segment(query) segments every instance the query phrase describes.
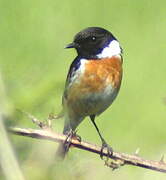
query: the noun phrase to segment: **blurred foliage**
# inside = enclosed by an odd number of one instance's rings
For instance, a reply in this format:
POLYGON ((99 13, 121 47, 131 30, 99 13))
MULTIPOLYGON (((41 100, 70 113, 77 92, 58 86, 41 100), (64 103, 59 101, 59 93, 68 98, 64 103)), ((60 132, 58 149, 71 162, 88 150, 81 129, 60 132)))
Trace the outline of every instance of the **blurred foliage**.
MULTIPOLYGON (((141 155, 149 159, 159 159, 161 155, 165 153, 166 147, 166 133, 165 129, 166 125, 166 107, 163 100, 166 96, 166 38, 165 34, 166 24, 166 13, 165 9, 166 3, 164 0, 145 0, 135 1, 127 0, 123 1, 113 0, 96 1, 98 0, 84 1, 79 0, 75 1, 39 0, 34 1, 30 0, 26 1, 20 0, 14 1, 4 0, 0 0, 0 68, 6 88, 6 93, 13 107, 12 113, 7 123, 9 125, 15 125, 25 127, 34 127, 31 121, 17 111, 17 109, 28 111, 42 120, 46 119, 49 113, 58 113, 61 109, 61 98, 67 72, 70 64, 76 55, 74 50, 64 50, 64 46, 71 41, 75 33, 88 26, 98 26, 103 27, 111 31, 119 40, 124 50, 124 73, 122 85, 118 98, 109 109, 97 118, 97 122, 103 134, 115 150, 132 153, 139 147, 141 150, 141 155)), ((116 178, 116 180, 138 180, 165 179, 165 175, 139 168, 126 166, 120 170, 112 172, 109 168, 105 167, 99 157, 90 153, 72 149, 65 162, 61 164, 55 163, 54 156, 57 144, 21 137, 10 136, 22 169, 26 177, 31 180, 76 179, 83 180, 93 178, 97 179, 116 178)), ((100 141, 94 128, 87 118, 79 127, 78 133, 82 138, 92 142, 100 144, 100 141)), ((53 122, 55 131, 61 131, 63 124, 63 120, 53 122)))

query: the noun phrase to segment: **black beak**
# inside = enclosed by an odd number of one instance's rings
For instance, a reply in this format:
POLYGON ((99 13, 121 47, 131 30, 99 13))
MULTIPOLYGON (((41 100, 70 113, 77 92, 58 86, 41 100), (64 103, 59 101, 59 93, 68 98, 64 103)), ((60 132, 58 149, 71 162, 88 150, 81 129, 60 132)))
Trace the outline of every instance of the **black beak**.
POLYGON ((77 45, 73 42, 65 46, 65 48, 75 48, 76 46, 77 45))

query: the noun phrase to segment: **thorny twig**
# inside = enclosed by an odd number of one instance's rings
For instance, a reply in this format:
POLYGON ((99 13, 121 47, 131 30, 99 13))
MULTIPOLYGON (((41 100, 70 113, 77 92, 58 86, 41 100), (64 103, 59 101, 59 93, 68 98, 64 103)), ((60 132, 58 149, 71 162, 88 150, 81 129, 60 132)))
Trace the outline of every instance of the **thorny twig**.
MULTIPOLYGON (((124 153, 116 152, 114 151, 112 155, 108 155, 111 160, 111 162, 105 162, 105 166, 106 165, 112 168, 113 170, 119 168, 120 166, 127 165, 131 165, 149 169, 166 173, 166 164, 164 161, 164 156, 162 156, 160 161, 147 160, 142 158, 138 156, 139 150, 138 148, 135 153, 131 155, 124 153)), ((47 128, 46 124, 41 122, 33 116, 27 113, 26 113, 32 120, 34 123, 38 125, 41 129, 33 129, 21 128, 13 127, 8 130, 14 134, 15 134, 23 136, 26 136, 38 139, 43 139, 58 142, 65 142, 66 140, 66 135, 57 133, 52 131, 50 128, 47 128)), ((101 152, 101 147, 84 141, 80 141, 77 139, 73 138, 69 140, 71 144, 74 147, 84 150, 98 154, 102 153, 101 152)), ((103 152, 103 156, 108 157, 107 151, 105 149, 103 152)))

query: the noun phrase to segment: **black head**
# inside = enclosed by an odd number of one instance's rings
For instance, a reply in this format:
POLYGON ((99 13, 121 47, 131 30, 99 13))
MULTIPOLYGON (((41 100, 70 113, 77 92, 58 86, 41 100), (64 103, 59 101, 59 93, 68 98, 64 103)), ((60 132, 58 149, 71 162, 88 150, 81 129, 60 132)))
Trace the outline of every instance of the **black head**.
POLYGON ((96 58, 96 55, 102 52, 103 49, 108 46, 111 41, 116 39, 110 32, 102 28, 98 27, 90 27, 81 31, 75 35, 74 40, 71 44, 67 45, 66 48, 74 48, 77 50, 78 56, 80 56, 84 58, 90 59, 91 58, 96 58))

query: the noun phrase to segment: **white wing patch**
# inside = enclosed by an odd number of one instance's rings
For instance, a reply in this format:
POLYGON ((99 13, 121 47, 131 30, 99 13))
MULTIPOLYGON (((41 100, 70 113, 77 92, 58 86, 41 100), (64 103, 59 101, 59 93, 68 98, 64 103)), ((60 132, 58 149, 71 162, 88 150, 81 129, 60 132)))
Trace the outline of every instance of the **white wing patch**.
POLYGON ((103 49, 101 53, 96 56, 99 58, 108 58, 109 56, 109 58, 116 55, 120 55, 121 53, 121 49, 118 41, 116 40, 112 40, 114 41, 111 41, 109 45, 103 49))
POLYGON ((89 61, 87 60, 82 58, 81 60, 80 58, 80 64, 79 68, 75 71, 73 73, 70 79, 71 83, 70 82, 69 87, 72 85, 73 81, 78 82, 80 81, 80 76, 84 74, 85 68, 85 64, 89 61))
POLYGON ((89 61, 87 60, 82 58, 81 61, 80 59, 81 64, 79 69, 81 73, 84 73, 85 69, 85 64, 89 61))

